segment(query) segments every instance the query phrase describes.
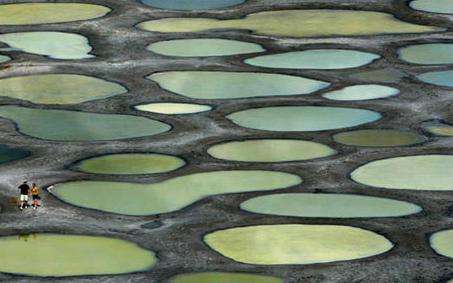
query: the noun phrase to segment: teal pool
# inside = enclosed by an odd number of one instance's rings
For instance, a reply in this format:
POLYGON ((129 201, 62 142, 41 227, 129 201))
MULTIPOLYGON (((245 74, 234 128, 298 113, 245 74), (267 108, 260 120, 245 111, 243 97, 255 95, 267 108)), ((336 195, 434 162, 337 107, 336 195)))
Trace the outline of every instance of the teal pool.
POLYGON ((449 64, 453 63, 453 43, 433 43, 431 44, 425 44, 413 45, 402 48, 398 50, 398 52, 400 59, 409 63, 426 65, 449 64))
POLYGON ((342 89, 326 93, 321 96, 331 100, 347 101, 364 100, 368 100, 384 98, 397 95, 399 92, 399 90, 395 88, 381 85, 370 84, 366 85, 358 85, 346 87, 342 89))
POLYGON ((435 85, 440 86, 449 87, 453 87, 453 70, 451 71, 439 71, 424 73, 417 76, 418 79, 426 83, 435 85))
POLYGON ((140 0, 144 4, 156 8, 168 10, 180 10, 184 11, 201 10, 207 10, 220 9, 237 5, 244 3, 247 0, 140 0))
POLYGON ((11 60, 11 58, 7 56, 1 55, 0 56, 0 63, 3 63, 11 60))
POLYGON ((424 11, 429 12, 438 13, 453 14, 453 2, 449 0, 416 0, 409 3, 410 7, 416 10, 424 11))
POLYGON ((311 50, 290 52, 278 54, 260 56, 245 60, 245 63, 250 65, 271 68, 305 69, 341 69, 359 67, 370 63, 381 57, 376 54, 352 50, 330 49, 318 49, 316 50, 311 50))

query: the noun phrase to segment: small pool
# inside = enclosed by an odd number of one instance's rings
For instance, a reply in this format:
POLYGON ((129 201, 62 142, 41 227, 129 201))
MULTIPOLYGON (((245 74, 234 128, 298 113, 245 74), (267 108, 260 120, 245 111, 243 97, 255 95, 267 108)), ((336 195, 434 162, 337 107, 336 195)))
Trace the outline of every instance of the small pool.
POLYGON ((140 0, 144 4, 156 8, 170 10, 180 10, 184 11, 199 10, 207 10, 220 9, 237 5, 244 3, 247 0, 140 0))
POLYGON ((439 254, 450 258, 453 258, 453 230, 445 230, 433 234, 430 238, 430 244, 433 249, 439 254))
POLYGON ((344 128, 352 127, 376 121, 382 118, 380 114, 370 110, 350 108, 315 106, 280 106, 276 107, 267 107, 250 109, 236 112, 227 116, 227 118, 237 125, 247 128, 270 131, 320 131, 344 128))
POLYGON ((416 0, 409 3, 410 7, 416 10, 424 11, 429 12, 438 13, 453 14, 453 3, 449 0, 434 0, 436 1, 428 0, 416 0))
POLYGON ((359 183, 373 187, 393 189, 410 190, 445 191, 449 191, 453 190, 453 155, 438 155, 423 155, 398 157, 373 161, 361 166, 352 172, 351 176, 353 180, 359 183))
POLYGON ((27 25, 53 23, 59 23, 75 21, 88 20, 101 17, 112 11, 107 7, 98 5, 83 3, 17 3, 15 4, 6 4, 0 5, 0 25, 27 25))
POLYGON ((367 196, 347 194, 297 193, 286 193, 282 194, 274 194, 256 197, 241 203, 241 208, 249 212, 280 216, 334 218, 355 218, 378 217, 395 217, 404 216, 420 212, 422 208, 416 205, 407 202, 390 199, 367 196))
POLYGON ((449 137, 453 136, 453 126, 451 125, 440 122, 434 122, 432 123, 428 123, 424 126, 428 132, 434 135, 439 136, 449 137))
POLYGON ((303 69, 341 69, 359 67, 368 64, 381 57, 375 54, 353 50, 331 49, 317 49, 315 50, 297 51, 277 54, 260 56, 245 60, 245 63, 250 65, 271 68, 303 69))
POLYGON ((19 132, 34 137, 42 139, 60 141, 86 141, 127 139, 154 135, 169 131, 171 129, 170 125, 154 120, 142 117, 129 115, 109 114, 102 114, 76 111, 41 109, 16 106, 0 106, 0 117, 11 120, 16 123, 19 132))
POLYGON ((173 171, 185 165, 185 161, 183 159, 170 155, 146 153, 124 153, 120 154, 113 154, 90 158, 83 160, 75 165, 73 168, 82 172, 98 174, 150 174, 163 173, 173 171))
POLYGON ((0 80, 0 96, 5 96, 24 100, 39 104, 76 104, 99 99, 103 99, 124 93, 128 90, 119 84, 93 77, 83 75, 69 74, 43 74, 41 75, 33 75, 5 78, 0 80))
POLYGON ((425 44, 413 45, 399 49, 398 52, 400 59, 407 62, 415 64, 432 65, 453 64, 453 43, 433 43, 431 44, 425 44))
POLYGON ((214 250, 226 257, 241 263, 263 265, 302 264, 311 264, 360 259, 384 253, 393 248, 393 244, 383 236, 367 230, 348 226, 328 225, 283 224, 281 225, 262 225, 233 228, 217 231, 207 234, 204 238, 205 243, 214 250))
POLYGON ((7 56, 1 55, 0 56, 0 63, 3 63, 11 60, 11 58, 7 56))
POLYGON ((263 139, 260 140, 233 141, 215 145, 208 149, 208 153, 215 158, 234 161, 257 162, 276 162, 299 161, 325 157, 333 155, 337 153, 335 150, 326 145, 310 141, 285 139, 263 139))
POLYGON ((28 151, 24 149, 18 148, 12 148, 6 145, 0 144, 0 164, 3 164, 11 161, 18 160, 25 158, 31 155, 32 154, 28 151))
POLYGON ((301 77, 287 75, 263 73, 241 72, 203 71, 172 71, 156 73, 149 76, 147 78, 159 84, 160 87, 168 91, 191 98, 202 99, 227 99, 256 97, 277 96, 283 96, 309 94, 326 87, 330 84, 329 83, 301 77))
POLYGON ((407 146, 422 143, 427 139, 416 133, 408 131, 403 131, 388 129, 366 129, 340 133, 333 136, 333 140, 339 143, 352 146, 375 147, 407 146))
POLYGON ((138 105, 133 108, 141 111, 155 113, 160 114, 173 115, 188 114, 192 114, 204 112, 212 110, 212 106, 208 105, 201 104, 181 103, 151 103, 149 104, 138 105))
POLYGON ((331 100, 346 101, 355 101, 366 100, 379 99, 394 96, 398 94, 399 90, 395 88, 381 85, 369 84, 365 85, 358 85, 346 87, 342 89, 326 93, 321 96, 331 100))
POLYGON ((0 237, 0 245, 3 255, 0 259, 0 272, 10 273, 30 276, 51 277, 90 275, 123 274, 149 270, 157 261, 155 254, 151 251, 143 249, 134 243, 128 241, 112 238, 103 237, 60 234, 32 234, 0 237))
POLYGON ((279 278, 269 276, 259 275, 251 273, 227 272, 204 272, 200 273, 190 273, 177 275, 169 279, 168 283, 283 283, 283 280, 279 278))
POLYGON ((24 32, 0 34, 0 41, 8 45, 12 48, 28 53, 46 56, 55 59, 83 59, 92 58, 95 56, 88 53, 92 51, 92 49, 88 40, 85 36, 73 33, 59 32, 24 32))
POLYGON ((242 18, 221 20, 209 18, 198 18, 194 17, 186 18, 167 18, 147 21, 139 24, 137 27, 149 31, 171 33, 176 32, 198 32, 212 30, 238 29, 243 30, 250 30, 256 34, 283 37, 321 37, 344 36, 357 36, 381 34, 422 33, 445 31, 441 27, 418 25, 402 21, 396 18, 391 14, 379 12, 346 10, 318 9, 320 10, 301 9, 299 10, 289 10, 267 11, 250 14, 242 18))
POLYGON ((417 76, 418 79, 426 83, 435 85, 440 86, 449 87, 453 87, 453 70, 449 71, 439 71, 424 73, 417 76))
POLYGON ((76 181, 57 184, 51 192, 65 202, 78 206, 114 213, 139 216, 144 215, 151 215, 172 212, 182 209, 204 198, 215 195, 257 191, 264 191, 282 189, 302 183, 300 177, 292 174, 280 172, 256 170, 233 170, 231 171, 216 171, 192 174, 171 178, 161 182, 149 184, 118 182, 88 181, 76 181))
POLYGON ((387 69, 380 69, 368 71, 362 71, 349 75, 349 77, 355 79, 368 82, 370 81, 374 82, 389 83, 397 83, 401 81, 401 79, 405 77, 405 75, 402 71, 390 68, 385 68, 387 69))
POLYGON ((183 39, 162 41, 151 44, 146 48, 148 50, 161 55, 178 57, 200 57, 223 56, 235 55, 242 54, 262 52, 266 50, 258 44, 233 40, 210 38, 200 38, 198 39, 183 39))

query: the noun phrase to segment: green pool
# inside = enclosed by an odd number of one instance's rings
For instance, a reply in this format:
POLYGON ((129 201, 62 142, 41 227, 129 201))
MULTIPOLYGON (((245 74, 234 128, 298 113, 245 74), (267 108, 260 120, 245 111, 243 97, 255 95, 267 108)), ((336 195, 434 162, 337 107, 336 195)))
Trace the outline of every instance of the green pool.
POLYGON ((181 274, 173 277, 169 279, 168 283, 283 283, 283 280, 279 278, 268 276, 258 275, 250 273, 245 273, 219 272, 204 272, 200 273, 195 273, 181 274))
POLYGON ((301 77, 277 74, 242 72, 202 71, 173 71, 156 73, 149 76, 147 78, 159 84, 160 87, 168 91, 191 98, 202 99, 226 99, 255 97, 274 96, 283 96, 309 94, 326 87, 330 84, 329 83, 301 77))
POLYGON ((359 130, 340 133, 333 136, 333 140, 339 143, 352 146, 377 147, 407 146, 417 144, 426 141, 426 138, 416 133, 408 131, 403 131, 388 129, 368 129, 364 130, 359 130))
POLYGON ((351 176, 353 180, 359 183, 373 187, 393 189, 418 190, 441 191, 448 191, 453 190, 453 155, 432 155, 405 156, 373 161, 362 166, 352 172, 351 176))
POLYGON ((449 64, 453 64, 453 44, 449 43, 434 43, 430 44, 425 44, 413 45, 399 49, 398 52, 400 59, 410 63, 426 65, 449 64))
POLYGON ((360 259, 384 253, 392 249, 393 244, 384 237, 368 230, 348 226, 330 225, 318 225, 284 224, 282 225, 262 225, 233 228, 217 231, 207 234, 204 238, 205 243, 214 250, 226 257, 238 262, 249 264, 268 265, 295 264, 311 264, 360 259))
POLYGON ((220 56, 224 56, 262 52, 266 50, 258 44, 233 40, 210 38, 201 38, 199 39, 183 39, 162 41, 151 44, 146 49, 158 54, 177 57, 201 57, 220 56))
POLYGON ((85 112, 61 110, 50 110, 31 108, 16 106, 0 106, 0 117, 11 120, 16 123, 19 132, 34 137, 47 140, 66 141, 86 141, 127 139, 154 135, 168 131, 172 128, 164 123, 147 118, 129 115, 109 114, 102 114, 85 112))
POLYGON ((236 112, 227 116, 227 118, 237 125, 248 128, 270 131, 319 131, 336 129, 352 127, 376 121, 382 118, 380 114, 370 110, 350 108, 315 106, 279 106, 275 107, 267 107, 250 109, 236 112))
POLYGON ((3 63, 11 60, 11 58, 7 56, 1 55, 0 56, 0 63, 3 63))
POLYGON ((149 103, 151 104, 138 105, 133 108, 141 111, 154 113, 172 115, 187 114, 191 114, 209 111, 213 108, 209 105, 198 104, 184 103, 149 103))
POLYGON ((224 20, 220 20, 209 18, 169 18, 147 21, 138 25, 139 28, 150 31, 167 33, 180 32, 198 32, 210 30, 235 29, 250 30, 257 34, 264 35, 292 37, 315 37, 338 36, 352 36, 382 34, 417 33, 437 32, 446 30, 444 28, 412 24, 402 21, 387 13, 366 11, 340 10, 323 9, 317 10, 290 10, 268 11, 250 14, 243 18, 224 20))
POLYGON ((440 122, 433 122, 435 123, 430 123, 425 126, 428 132, 434 135, 439 136, 443 136, 448 137, 453 136, 453 126, 440 122))
POLYGON ((233 141, 215 145, 208 149, 208 153, 215 158, 234 161, 257 162, 282 162, 307 160, 325 157, 333 155, 337 153, 336 151, 328 146, 314 142, 301 140, 281 139, 264 139, 260 140, 233 141))
POLYGON ((314 50, 298 51, 276 54, 260 56, 245 60, 245 63, 250 65, 271 68, 305 69, 341 69, 359 67, 368 64, 381 57, 376 54, 352 50, 332 49, 316 49, 314 50))
POLYGON ((440 86, 449 87, 453 87, 453 70, 449 71, 437 71, 425 73, 418 75, 417 78, 422 81, 426 83, 435 85, 440 86))
POLYGON ((98 5, 79 3, 17 3, 15 4, 6 4, 0 5, 0 25, 27 25, 51 23, 59 23, 92 19, 104 16, 111 11, 110 8, 98 5))
POLYGON ((438 13, 453 14, 453 3, 449 0, 437 0, 433 1, 427 0, 416 0, 409 3, 410 7, 416 10, 424 11, 429 12, 438 13))
POLYGON ((152 174, 173 171, 185 165, 185 161, 180 158, 170 155, 146 153, 124 153, 120 154, 113 154, 90 158, 83 160, 75 165, 73 168, 80 171, 89 173, 100 174, 152 174))
POLYGON ((379 99, 394 96, 398 94, 399 90, 395 88, 381 85, 369 84, 365 85, 358 85, 346 87, 342 89, 326 93, 321 96, 331 100, 346 101, 353 101, 379 99))
POLYGON ((408 215, 420 212, 423 208, 407 202, 377 197, 347 194, 297 193, 285 193, 283 194, 274 194, 257 197, 241 203, 241 208, 247 211, 257 213, 283 216, 333 218, 355 218, 378 217, 395 217, 408 215))
POLYGON ((90 236, 54 234, 33 234, 31 235, 20 235, 4 237, 0 237, 0 245, 3 255, 0 259, 0 272, 33 276, 52 277, 115 274, 131 273, 148 270, 158 261, 152 251, 146 250, 131 242, 113 238, 90 236))
POLYGON ((21 99, 40 104, 75 104, 98 99, 102 99, 121 94, 126 93, 127 89, 118 84, 101 79, 82 75, 70 74, 44 74, 42 75, 33 75, 5 78, 0 80, 0 96, 7 96, 13 98, 21 99))
POLYGON ((431 246, 437 253, 450 258, 453 258, 453 230, 445 230, 433 234, 430 238, 430 244, 431 246))
POLYGON ((8 45, 13 48, 18 49, 24 52, 47 56, 54 59, 83 59, 92 58, 95 56, 88 53, 92 51, 92 49, 87 38, 79 34, 62 32, 49 32, 24 32, 0 34, 0 41, 8 45))
POLYGON ((233 171, 217 171, 191 174, 168 179, 159 183, 147 184, 115 182, 89 181, 77 181, 57 184, 51 192, 57 197, 66 202, 78 206, 114 213, 139 216, 166 213, 179 210, 199 200, 212 195, 283 189, 301 183, 300 177, 288 173, 256 170, 235 170, 233 171))

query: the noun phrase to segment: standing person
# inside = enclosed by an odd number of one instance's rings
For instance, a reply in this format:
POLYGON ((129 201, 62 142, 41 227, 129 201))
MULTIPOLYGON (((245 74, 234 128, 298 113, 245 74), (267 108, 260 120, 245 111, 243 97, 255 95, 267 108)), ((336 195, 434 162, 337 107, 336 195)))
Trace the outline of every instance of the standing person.
POLYGON ((38 209, 36 208, 40 206, 40 198, 39 193, 40 191, 38 186, 34 183, 33 182, 31 190, 32 202, 33 209, 38 209))
POLYGON ((17 186, 20 191, 20 201, 19 208, 22 210, 27 207, 28 207, 28 197, 30 190, 30 188, 26 181, 24 181, 21 185, 17 186))

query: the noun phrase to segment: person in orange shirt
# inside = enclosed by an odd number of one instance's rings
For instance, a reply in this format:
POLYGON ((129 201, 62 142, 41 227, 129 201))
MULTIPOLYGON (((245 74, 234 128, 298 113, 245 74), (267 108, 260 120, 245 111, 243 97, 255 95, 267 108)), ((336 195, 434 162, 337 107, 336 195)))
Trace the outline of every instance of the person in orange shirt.
POLYGON ((41 206, 40 203, 40 197, 39 195, 40 191, 38 186, 34 183, 33 183, 30 191, 32 196, 32 203, 33 209, 37 209, 37 207, 41 206))

